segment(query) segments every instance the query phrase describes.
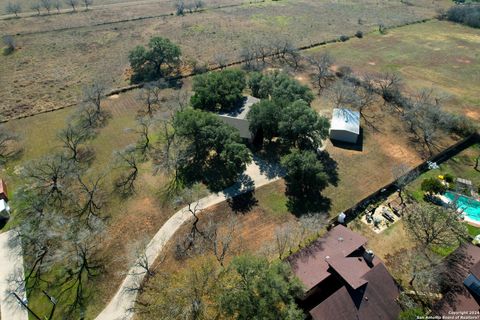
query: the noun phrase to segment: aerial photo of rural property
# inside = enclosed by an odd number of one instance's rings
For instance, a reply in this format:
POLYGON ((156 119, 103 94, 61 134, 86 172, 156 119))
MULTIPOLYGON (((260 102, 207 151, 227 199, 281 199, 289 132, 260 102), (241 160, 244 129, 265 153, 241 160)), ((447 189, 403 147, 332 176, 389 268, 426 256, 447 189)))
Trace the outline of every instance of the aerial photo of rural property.
POLYGON ((382 320, 457 319, 480 320, 480 0, 0 0, 0 320, 382 320))

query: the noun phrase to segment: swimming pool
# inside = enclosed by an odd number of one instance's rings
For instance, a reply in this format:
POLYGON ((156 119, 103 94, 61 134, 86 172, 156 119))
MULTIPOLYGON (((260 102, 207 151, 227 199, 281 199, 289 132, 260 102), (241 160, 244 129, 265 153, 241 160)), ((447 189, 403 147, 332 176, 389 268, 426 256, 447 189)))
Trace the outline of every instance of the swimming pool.
POLYGON ((468 197, 450 192, 446 191, 445 195, 448 199, 457 201, 457 206, 465 213, 467 217, 480 223, 480 202, 468 197))

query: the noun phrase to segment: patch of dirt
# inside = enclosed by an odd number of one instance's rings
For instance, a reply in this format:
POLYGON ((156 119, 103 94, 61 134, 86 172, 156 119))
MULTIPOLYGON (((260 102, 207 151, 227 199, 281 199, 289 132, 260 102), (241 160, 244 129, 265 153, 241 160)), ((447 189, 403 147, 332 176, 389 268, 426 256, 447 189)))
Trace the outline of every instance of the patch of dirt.
POLYGON ((475 120, 480 120, 480 110, 476 109, 464 109, 465 114, 466 116, 475 120))

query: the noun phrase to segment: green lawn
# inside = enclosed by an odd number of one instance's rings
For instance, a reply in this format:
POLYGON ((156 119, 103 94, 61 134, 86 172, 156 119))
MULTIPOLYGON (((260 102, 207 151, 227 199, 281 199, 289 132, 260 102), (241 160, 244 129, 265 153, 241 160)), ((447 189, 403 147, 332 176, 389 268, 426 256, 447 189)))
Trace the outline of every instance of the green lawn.
POLYGON ((480 144, 476 144, 460 153, 443 163, 439 165, 439 169, 431 170, 423 174, 407 187, 407 191, 418 201, 422 201, 424 192, 421 190, 420 186, 423 180, 428 178, 437 177, 440 175, 450 174, 455 178, 463 178, 472 181, 473 185, 480 188, 480 173, 474 169, 476 159, 480 154, 480 144))

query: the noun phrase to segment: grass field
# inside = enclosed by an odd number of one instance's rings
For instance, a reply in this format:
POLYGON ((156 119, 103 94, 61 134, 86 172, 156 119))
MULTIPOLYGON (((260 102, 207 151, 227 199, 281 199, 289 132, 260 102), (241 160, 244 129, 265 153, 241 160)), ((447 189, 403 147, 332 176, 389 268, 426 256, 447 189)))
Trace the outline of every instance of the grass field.
POLYGON ((15 36, 19 49, 11 55, 0 57, 0 85, 4 88, 0 93, 0 119, 10 118, 16 115, 33 113, 77 102, 82 85, 100 77, 112 88, 128 84, 128 53, 135 45, 147 43, 149 38, 155 35, 166 36, 181 46, 185 62, 193 59, 205 63, 213 63, 214 54, 222 53, 230 60, 236 60, 244 43, 256 38, 268 42, 272 34, 291 40, 297 46, 303 46, 338 37, 343 34, 352 35, 358 30, 372 31, 381 23, 388 25, 396 25, 433 17, 438 4, 448 3, 422 0, 411 6, 395 1, 345 1, 331 2, 325 1, 275 1, 205 12, 186 16, 128 22, 112 25, 89 27, 31 35, 15 36))
MULTIPOLYGON (((87 319, 91 319, 103 308, 114 292, 114 288, 120 283, 134 258, 131 251, 132 247, 136 244, 150 238, 171 215, 177 209, 160 200, 159 193, 166 181, 161 175, 153 176, 151 165, 148 161, 140 167, 140 175, 138 181, 136 194, 126 200, 122 200, 112 192, 112 179, 115 174, 115 169, 107 175, 103 188, 109 193, 108 204, 103 214, 109 218, 105 235, 99 244, 100 255, 105 263, 105 272, 98 277, 86 288, 91 294, 86 312, 87 319)), ((7 167, 0 170, 0 174, 6 181, 10 191, 11 201, 16 201, 13 192, 22 182, 17 174, 24 162, 35 159, 52 152, 60 150, 61 146, 56 137, 58 131, 65 126, 69 115, 75 109, 71 108, 48 113, 6 123, 7 128, 21 136, 24 149, 23 156, 20 160, 10 163, 7 167)), ((136 141, 137 137, 129 128, 135 128, 135 119, 139 106, 135 96, 139 93, 135 91, 122 95, 119 99, 111 98, 104 101, 104 108, 113 114, 106 127, 102 128, 96 139, 91 142, 91 146, 95 151, 95 159, 90 169, 90 174, 94 175, 105 172, 114 167, 113 152, 119 150, 136 141)), ((48 302, 37 296, 30 300, 30 306, 41 314, 50 309, 48 302)), ((9 229, 22 222, 12 218, 4 229, 9 229)), ((175 93, 167 89, 165 105, 175 93)), ((61 315, 61 305, 57 314, 61 315)))
POLYGON ((439 97, 444 98, 443 103, 449 110, 469 116, 476 120, 480 120, 480 93, 478 89, 480 85, 480 30, 444 21, 433 21, 425 23, 407 26, 388 31, 387 35, 372 34, 367 37, 368 41, 364 39, 352 39, 346 43, 340 44, 333 44, 311 50, 306 53, 329 52, 336 60, 338 65, 347 65, 360 74, 366 73, 397 72, 402 76, 406 89, 411 93, 423 88, 432 88, 439 97))

